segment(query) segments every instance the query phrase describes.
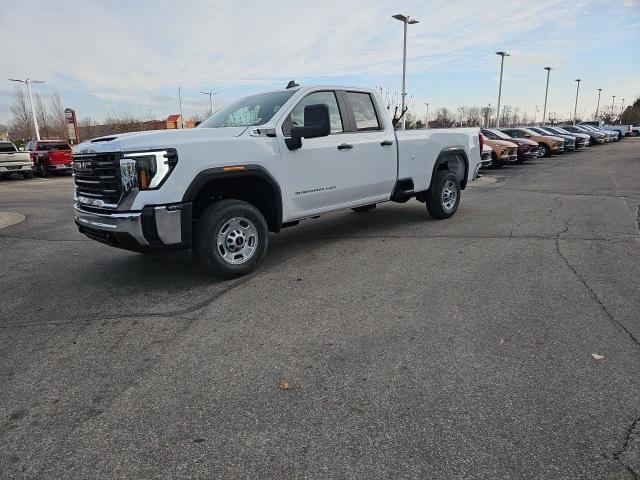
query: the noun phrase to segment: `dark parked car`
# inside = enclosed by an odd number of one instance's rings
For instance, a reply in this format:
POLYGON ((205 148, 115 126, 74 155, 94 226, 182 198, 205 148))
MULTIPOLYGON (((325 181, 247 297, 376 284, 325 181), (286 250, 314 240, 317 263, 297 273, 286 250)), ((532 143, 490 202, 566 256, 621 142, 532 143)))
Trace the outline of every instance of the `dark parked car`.
POLYGON ((593 145, 605 143, 606 139, 606 135, 604 133, 596 132, 589 130, 584 127, 577 125, 563 125, 562 128, 572 133, 583 133, 589 135, 590 139, 590 145, 593 145))
POLYGON ((556 133, 561 134, 571 135, 576 137, 576 149, 585 148, 590 144, 590 137, 588 134, 575 132, 570 132, 562 127, 554 126, 546 126, 545 129, 549 130, 556 133))
POLYGON ((526 128, 528 128, 542 135, 549 135, 554 137, 558 137, 564 140, 564 152, 570 151, 574 151, 576 148, 576 137, 570 135, 558 134, 548 130, 544 127, 535 126, 531 126, 526 128))
POLYGON ((482 129, 481 132, 486 137, 493 140, 505 140, 514 143, 518 146, 517 153, 517 159, 512 163, 521 163, 528 159, 537 158, 538 156, 538 142, 524 138, 514 138, 499 130, 493 129, 482 129))
POLYGON ((536 128, 538 128, 548 132, 552 135, 560 136, 562 138, 570 139, 574 142, 574 146, 573 150, 581 149, 585 147, 586 144, 585 139, 577 135, 567 131, 563 132, 552 126, 548 126, 540 127, 540 126, 536 128))

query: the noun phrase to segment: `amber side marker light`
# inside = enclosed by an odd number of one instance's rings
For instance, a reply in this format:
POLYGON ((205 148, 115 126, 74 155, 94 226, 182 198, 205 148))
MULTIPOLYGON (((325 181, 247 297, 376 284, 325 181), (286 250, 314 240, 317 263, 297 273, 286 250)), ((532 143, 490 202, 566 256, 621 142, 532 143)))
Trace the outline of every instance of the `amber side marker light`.
POLYGON ((244 171, 246 167, 242 166, 229 166, 227 167, 223 167, 223 171, 226 172, 244 171))

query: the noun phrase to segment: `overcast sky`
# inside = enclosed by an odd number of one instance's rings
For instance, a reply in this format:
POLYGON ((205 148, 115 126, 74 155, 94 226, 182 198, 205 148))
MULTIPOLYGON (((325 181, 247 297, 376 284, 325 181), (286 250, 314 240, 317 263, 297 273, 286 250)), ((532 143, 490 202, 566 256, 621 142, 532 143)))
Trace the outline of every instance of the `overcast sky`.
POLYGON ((372 86, 387 84, 400 91, 402 63, 402 23, 389 17, 396 13, 410 14, 421 22, 409 27, 407 88, 417 112, 424 112, 424 102, 430 102, 430 108, 496 104, 499 70, 498 49, 512 53, 506 60, 502 104, 517 106, 533 115, 536 104, 542 110, 547 65, 552 66, 548 110, 564 115, 573 110, 576 77, 583 79, 578 110, 590 114, 595 108, 598 88, 604 88, 601 105, 610 106, 613 94, 619 107, 622 97, 628 101, 640 95, 640 0, 435 1, 327 0, 316 2, 286 1, 213 1, 209 0, 171 1, 29 1, 3 0, 2 13, 0 79, 0 122, 9 121, 12 84, 5 79, 30 77, 48 82, 36 88, 45 96, 58 91, 65 105, 76 109, 78 118, 89 116, 98 121, 110 112, 126 110, 157 119, 178 111, 178 85, 182 85, 184 114, 189 116, 195 113, 197 95, 199 111, 208 110, 208 99, 196 91, 214 89, 218 105, 254 92, 283 87, 290 78, 305 84, 315 83, 372 86))

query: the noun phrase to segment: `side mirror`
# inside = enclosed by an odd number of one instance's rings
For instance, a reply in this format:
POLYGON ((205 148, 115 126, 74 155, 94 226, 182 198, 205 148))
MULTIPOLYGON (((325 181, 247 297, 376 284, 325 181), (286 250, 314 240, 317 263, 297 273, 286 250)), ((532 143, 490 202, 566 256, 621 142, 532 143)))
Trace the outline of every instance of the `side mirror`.
POLYGON ((328 136, 331 132, 331 126, 328 106, 324 104, 305 105, 304 114, 304 126, 291 127, 291 137, 285 139, 285 143, 290 150, 300 149, 302 145, 301 138, 314 138, 328 136))

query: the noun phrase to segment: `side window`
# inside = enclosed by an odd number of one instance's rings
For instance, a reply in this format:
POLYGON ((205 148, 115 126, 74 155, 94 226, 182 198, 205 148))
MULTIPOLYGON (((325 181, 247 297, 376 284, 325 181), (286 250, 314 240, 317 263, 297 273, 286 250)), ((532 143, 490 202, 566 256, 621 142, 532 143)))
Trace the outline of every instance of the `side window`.
POLYGON ((358 131, 376 130, 380 130, 380 124, 371 97, 368 93, 356 92, 346 92, 346 95, 351 106, 355 117, 356 127, 358 131))
POLYGON ((312 93, 303 98, 294 108, 289 116, 285 121, 282 128, 284 135, 289 136, 292 126, 304 126, 304 109, 306 105, 324 104, 328 105, 331 123, 331 133, 338 133, 343 131, 343 124, 341 115, 335 94, 332 90, 312 93))
POLYGON ((506 131, 507 134, 515 138, 521 138, 523 133, 517 130, 513 130, 515 131, 506 131))

